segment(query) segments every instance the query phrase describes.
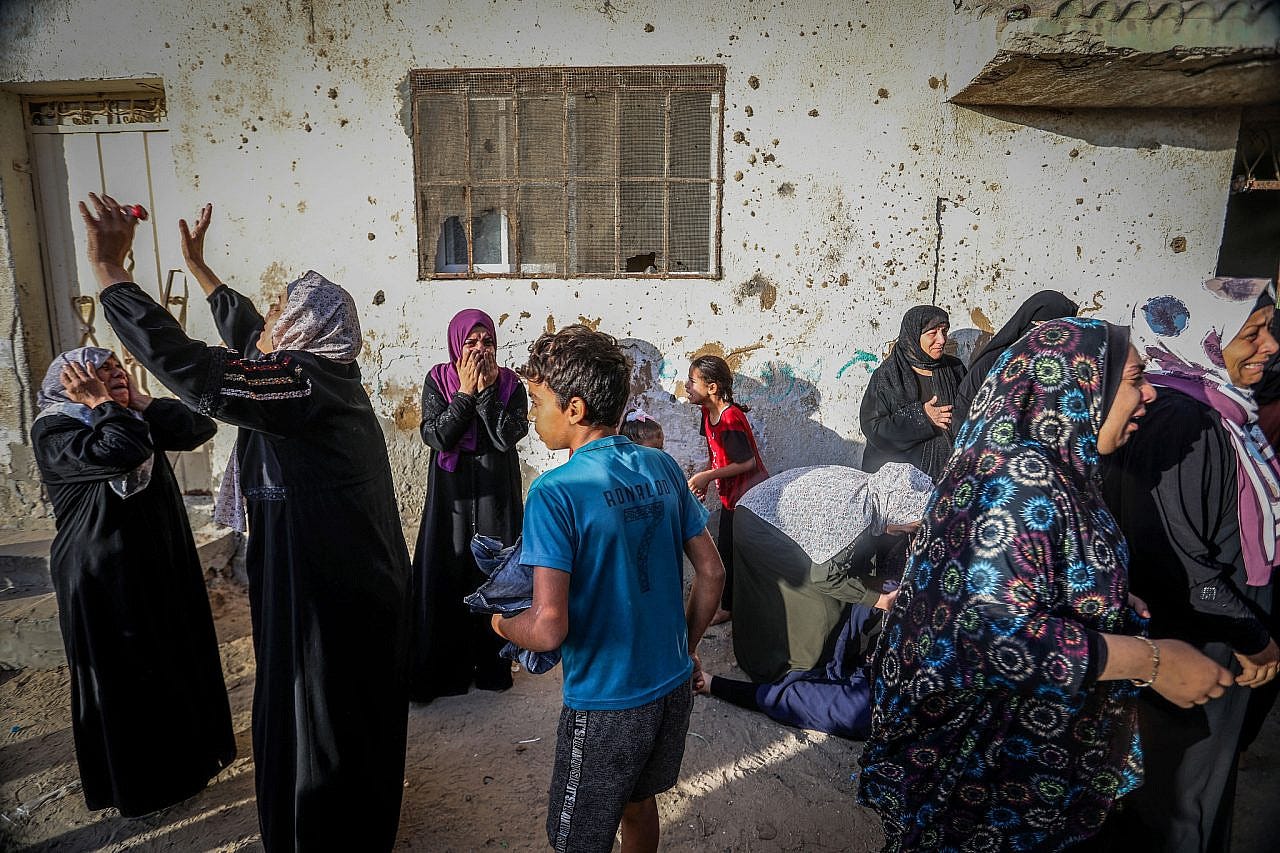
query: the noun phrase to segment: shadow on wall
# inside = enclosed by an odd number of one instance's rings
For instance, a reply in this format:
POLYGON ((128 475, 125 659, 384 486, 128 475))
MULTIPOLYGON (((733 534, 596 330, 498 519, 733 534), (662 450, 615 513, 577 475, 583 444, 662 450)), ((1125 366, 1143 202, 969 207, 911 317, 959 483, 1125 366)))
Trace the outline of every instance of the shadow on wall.
POLYGON ((1238 124, 1238 109, 1171 110, 1081 109, 1066 110, 1012 107, 955 105, 963 110, 1000 121, 1037 129, 1053 135, 1076 139, 1098 147, 1154 150, 1165 146, 1195 150, 1216 151, 1235 147, 1238 124))
MULTIPOLYGON (((812 418, 820 409, 821 393, 813 381, 785 361, 771 360, 758 364, 751 375, 734 370, 734 400, 750 408, 749 416, 764 462, 772 475, 796 467, 820 464, 859 465, 863 443, 845 438, 812 418)), ((684 353, 669 360, 651 342, 626 338, 620 342, 633 364, 630 408, 640 407, 662 425, 666 449, 690 474, 705 467, 707 458, 706 440, 699 434, 701 415, 699 408, 682 400, 663 387, 663 380, 675 376, 681 389, 690 362, 684 353)), ((857 424, 849 424, 849 431, 856 431, 857 424)))

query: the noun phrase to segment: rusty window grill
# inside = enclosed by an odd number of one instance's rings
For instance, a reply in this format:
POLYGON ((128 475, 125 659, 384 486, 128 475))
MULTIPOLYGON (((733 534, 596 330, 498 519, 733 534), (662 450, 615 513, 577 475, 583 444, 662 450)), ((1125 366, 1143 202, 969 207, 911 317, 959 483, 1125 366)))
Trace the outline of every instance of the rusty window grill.
POLYGON ((115 95, 101 95, 90 98, 66 98, 30 99, 27 103, 27 119, 30 127, 66 127, 163 123, 168 115, 164 95, 142 96, 134 94, 115 95))
POLYGON ((411 77, 420 278, 537 277, 673 278, 720 277, 724 66, 665 66, 450 70, 414 70, 411 77))
POLYGON ((1231 188, 1234 193, 1258 191, 1280 191, 1280 108, 1262 108, 1246 112, 1242 119, 1233 173, 1231 188))

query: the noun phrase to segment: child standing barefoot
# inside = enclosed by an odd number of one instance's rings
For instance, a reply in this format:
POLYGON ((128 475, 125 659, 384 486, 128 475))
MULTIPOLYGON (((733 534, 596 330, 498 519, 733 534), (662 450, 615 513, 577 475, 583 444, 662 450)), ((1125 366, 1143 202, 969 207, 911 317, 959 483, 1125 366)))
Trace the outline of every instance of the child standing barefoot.
POLYGON ((686 389, 688 401, 703 408, 700 433, 707 439, 709 454, 708 467, 689 479, 688 486, 698 498, 704 497, 711 482, 716 480, 722 507, 716 545, 727 572, 720 607, 711 624, 719 624, 731 619, 733 580, 733 511, 741 494, 769 476, 760 456, 751 427, 746 417, 747 408, 736 404, 733 399, 733 374, 726 361, 718 356, 704 355, 694 360, 690 367, 686 389))

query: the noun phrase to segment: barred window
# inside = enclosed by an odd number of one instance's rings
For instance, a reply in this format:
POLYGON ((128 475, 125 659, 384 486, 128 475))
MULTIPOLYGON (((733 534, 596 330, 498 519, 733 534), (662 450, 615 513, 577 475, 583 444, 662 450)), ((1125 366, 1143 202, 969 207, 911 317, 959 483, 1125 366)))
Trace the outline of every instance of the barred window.
POLYGON ((411 75, 420 278, 720 277, 724 66, 616 67, 456 70, 414 70, 411 75))

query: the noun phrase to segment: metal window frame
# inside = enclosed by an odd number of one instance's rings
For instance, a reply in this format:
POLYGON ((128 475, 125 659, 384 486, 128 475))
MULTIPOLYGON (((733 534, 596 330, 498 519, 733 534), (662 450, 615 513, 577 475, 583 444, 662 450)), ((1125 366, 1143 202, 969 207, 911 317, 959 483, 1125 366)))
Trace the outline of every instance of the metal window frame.
POLYGON ((529 279, 722 279, 724 162, 723 149, 726 68, 722 65, 660 65, 656 66, 602 66, 521 68, 415 69, 409 74, 412 108, 415 219, 418 233, 419 280, 502 278, 529 279), (562 184, 564 204, 561 273, 521 272, 520 199, 524 185, 562 184), (662 261, 665 268, 653 273, 624 272, 621 254, 621 184, 659 183, 662 187, 662 261), (623 92, 656 92, 664 95, 662 176, 620 177, 620 112, 623 92), (614 96, 613 176, 574 175, 568 156, 573 96, 587 91, 614 96), (520 111, 514 106, 521 95, 558 95, 564 100, 561 116, 562 174, 559 179, 520 177, 520 111), (576 252, 574 211, 570 202, 571 185, 612 183, 614 204, 613 241, 614 270, 606 272, 580 272, 573 269, 576 252), (703 185, 714 194, 714 218, 708 236, 708 271, 670 271, 670 189, 679 184, 703 185), (711 162, 707 179, 671 176, 672 95, 679 92, 706 92, 717 98, 711 123, 711 162), (512 179, 475 180, 471 176, 470 102, 473 97, 508 97, 512 99, 512 179), (426 153, 420 111, 425 95, 458 95, 462 108, 463 175, 461 180, 428 179, 425 172, 426 153), (474 268, 473 191, 483 187, 514 187, 512 208, 509 212, 512 272, 490 272, 474 268), (451 187, 462 187, 464 224, 468 247, 467 272, 438 272, 430 261, 431 247, 437 236, 428 229, 422 202, 427 191, 451 187))

